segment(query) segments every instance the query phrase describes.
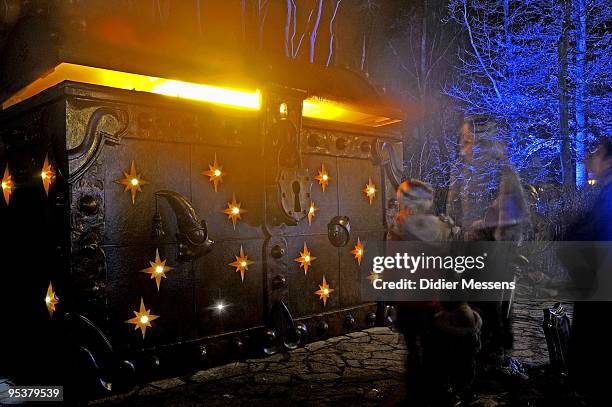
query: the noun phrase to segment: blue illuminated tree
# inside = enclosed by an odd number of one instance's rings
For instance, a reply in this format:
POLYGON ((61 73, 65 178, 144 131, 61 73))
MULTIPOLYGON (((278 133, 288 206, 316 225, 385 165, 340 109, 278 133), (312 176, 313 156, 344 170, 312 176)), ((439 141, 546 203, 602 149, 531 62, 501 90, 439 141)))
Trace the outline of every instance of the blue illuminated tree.
POLYGON ((563 179, 562 168, 575 168, 575 183, 580 187, 586 183, 584 160, 588 147, 595 144, 597 137, 609 135, 609 125, 605 119, 610 115, 609 77, 611 52, 610 35, 604 24, 610 21, 610 6, 603 0, 450 0, 449 5, 452 20, 461 25, 465 32, 467 45, 460 57, 458 80, 445 91, 460 103, 461 109, 465 114, 489 116, 498 126, 494 136, 507 146, 511 161, 530 181, 541 182, 558 181, 568 183, 569 177, 563 179), (571 154, 564 154, 564 147, 568 150, 571 154))

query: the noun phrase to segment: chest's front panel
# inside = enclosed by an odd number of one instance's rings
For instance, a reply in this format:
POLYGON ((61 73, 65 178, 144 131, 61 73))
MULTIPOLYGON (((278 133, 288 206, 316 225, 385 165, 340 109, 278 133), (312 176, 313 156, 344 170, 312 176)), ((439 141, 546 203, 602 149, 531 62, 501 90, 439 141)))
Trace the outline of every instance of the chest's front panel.
POLYGON ((310 333, 301 341, 313 339, 324 333, 335 334, 366 325, 366 311, 355 310, 361 305, 360 284, 362 273, 356 250, 367 250, 367 242, 385 237, 384 204, 392 192, 383 167, 373 158, 373 149, 380 141, 375 135, 302 127, 299 121, 268 120, 264 115, 229 114, 212 110, 88 100, 77 98, 68 100, 67 133, 71 179, 71 199, 74 205, 72 244, 72 278, 82 289, 75 293, 77 307, 102 327, 119 349, 128 350, 216 338, 224 335, 259 343, 262 335, 248 333, 268 326, 283 342, 292 341, 302 319, 310 333), (142 306, 154 317, 143 336, 140 326, 129 321, 140 315, 142 306), (92 199, 99 210, 85 215, 77 203, 92 199), (90 144, 78 155, 74 146, 90 144), (342 321, 361 318, 347 325, 342 321), (91 274, 92 262, 98 272, 91 274), (318 328, 329 323, 329 330, 318 328))

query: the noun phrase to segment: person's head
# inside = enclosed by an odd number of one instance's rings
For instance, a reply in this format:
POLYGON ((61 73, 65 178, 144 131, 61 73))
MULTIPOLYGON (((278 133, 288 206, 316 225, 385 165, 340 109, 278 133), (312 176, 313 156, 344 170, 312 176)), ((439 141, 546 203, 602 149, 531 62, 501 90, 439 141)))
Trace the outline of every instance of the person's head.
POLYGON ((600 144, 598 148, 592 156, 590 162, 590 167, 591 171, 596 177, 600 177, 612 168, 612 138, 605 138, 600 144))
POLYGON ((433 204, 433 188, 428 184, 422 181, 415 179, 408 179, 400 184, 397 190, 397 199, 401 211, 407 211, 411 213, 422 213, 430 210, 433 204))

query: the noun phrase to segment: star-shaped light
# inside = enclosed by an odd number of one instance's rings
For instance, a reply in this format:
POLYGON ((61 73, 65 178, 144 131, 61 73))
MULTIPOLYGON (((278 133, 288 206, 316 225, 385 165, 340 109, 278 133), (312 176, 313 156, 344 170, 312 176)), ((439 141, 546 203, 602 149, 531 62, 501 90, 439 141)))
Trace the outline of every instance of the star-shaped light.
POLYGON ((45 297, 45 303, 50 316, 52 317, 54 313, 56 309, 55 305, 59 303, 59 299, 56 295, 53 289, 52 283, 50 281, 45 297))
POLYGON ((228 207, 222 212, 227 215, 232 222, 234 229, 236 225, 237 221, 241 219, 241 215, 247 211, 241 207, 241 203, 237 202, 234 193, 232 200, 232 202, 228 202, 228 207))
POLYGON ((310 205, 307 215, 307 218, 310 225, 315 215, 315 211, 316 212, 320 210, 316 207, 314 202, 311 202, 310 205))
POLYGON ((137 192, 142 192, 141 186, 148 184, 149 182, 142 179, 140 174, 137 172, 134 160, 132 160, 131 164, 130 173, 123 171, 124 177, 123 179, 119 179, 114 181, 116 183, 125 186, 124 192, 131 191, 132 202, 134 205, 137 192))
POLYGON ((235 256, 236 260, 228 265, 236 268, 235 272, 240 272, 241 276, 242 282, 244 282, 244 277, 245 273, 248 269, 248 266, 254 263, 253 261, 249 260, 247 255, 245 254, 242 245, 240 248, 240 252, 239 256, 235 256))
POLYGON ((43 167, 41 171, 41 177, 46 195, 48 196, 50 186, 55 178, 55 173, 52 166, 49 162, 47 154, 44 162, 43 167))
POLYGON ((354 248, 351 252, 354 256, 358 263, 360 265, 364 252, 364 248, 358 236, 357 243, 354 248))
POLYGON ((315 291, 314 295, 319 295, 319 299, 323 301, 324 306, 326 306, 327 299, 331 296, 329 295, 335 290, 331 288, 330 288, 325 278, 325 276, 323 276, 322 284, 320 285, 319 286, 319 290, 315 291))
POLYGON ((223 179, 222 179, 225 174, 222 170, 222 166, 218 164, 216 153, 213 164, 209 164, 209 170, 202 172, 202 175, 209 177, 209 182, 213 183, 214 191, 217 192, 218 190, 218 184, 222 183, 223 179))
POLYGON ((149 261, 151 267, 141 270, 142 272, 151 274, 151 279, 155 279, 158 290, 159 292, 160 287, 161 279, 166 277, 166 272, 170 271, 174 268, 166 266, 166 260, 161 260, 159 255, 159 251, 160 250, 156 249, 156 255, 154 261, 149 261))
POLYGON ((382 273, 376 273, 372 272, 368 275, 368 279, 373 285, 376 280, 382 280, 382 273))
POLYGON ((375 185, 370 178, 364 189, 362 190, 366 195, 369 200, 370 205, 372 205, 374 197, 375 197, 376 193, 376 189, 375 185))
POLYGON ((327 171, 326 170, 324 164, 322 164, 321 169, 322 170, 318 170, 318 174, 313 178, 318 181, 322 188, 322 191, 325 192, 325 190, 328 185, 331 178, 327 171))
POLYGON ((304 269, 304 273, 307 274, 308 270, 308 269, 311 265, 311 262, 315 260, 316 258, 317 257, 312 256, 305 242, 304 244, 303 251, 300 252, 300 257, 299 257, 293 260, 301 265, 299 267, 304 269))
POLYGON ((150 308, 148 311, 145 307, 142 297, 141 298, 140 308, 139 311, 133 311, 135 317, 124 322, 135 325, 135 330, 139 329, 141 330, 143 339, 145 338, 146 330, 148 327, 152 327, 151 322, 160 317, 156 315, 150 314, 150 308))
POLYGON ((9 170, 8 163, 5 169, 4 174, 1 182, 1 186, 3 193, 3 195, 6 205, 9 205, 10 197, 14 188, 14 184, 12 180, 12 177, 9 170))

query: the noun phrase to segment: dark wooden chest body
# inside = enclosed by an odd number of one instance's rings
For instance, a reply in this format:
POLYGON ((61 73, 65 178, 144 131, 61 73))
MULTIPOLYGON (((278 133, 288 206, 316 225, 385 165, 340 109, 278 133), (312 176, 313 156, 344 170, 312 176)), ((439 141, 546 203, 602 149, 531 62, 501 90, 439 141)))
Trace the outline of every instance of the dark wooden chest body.
POLYGON ((5 236, 30 272, 13 277, 13 303, 23 307, 26 318, 42 318, 47 325, 61 320, 71 325, 71 339, 92 351, 99 365, 131 364, 138 375, 153 365, 216 364, 254 354, 268 354, 300 346, 307 342, 371 326, 383 320, 376 304, 363 304, 360 298, 361 270, 352 252, 359 241, 384 239, 386 202, 394 192, 377 152, 382 142, 397 142, 394 138, 368 128, 340 127, 336 124, 302 120, 300 92, 264 91, 261 111, 249 112, 172 99, 155 95, 66 82, 2 113, 3 171, 8 164, 14 185, 9 204, 0 204, 5 236), (137 326, 127 323, 139 309, 141 301, 156 318, 143 336, 137 326), (59 302, 50 319, 43 298, 50 282, 59 302), (168 269, 157 287, 155 275, 143 271, 156 265, 156 251, 168 269), (243 211, 235 225, 224 211, 235 199, 243 211), (53 175, 47 194, 40 173, 46 158, 53 175), (234 263, 242 251, 250 262, 243 278, 234 263), (297 259, 302 257, 305 244, 313 260, 306 274, 297 259), (222 181, 216 186, 205 173, 222 166, 222 181), (136 175, 140 183, 134 194, 120 181, 136 175), (325 304, 318 295, 324 278, 331 290, 325 304), (324 167, 330 179, 324 191, 316 177, 324 167), (377 190, 371 201, 363 190, 369 181, 377 190), (317 209, 309 223, 308 212, 312 202, 317 209), (287 114, 280 114, 279 104, 285 103, 287 114))

